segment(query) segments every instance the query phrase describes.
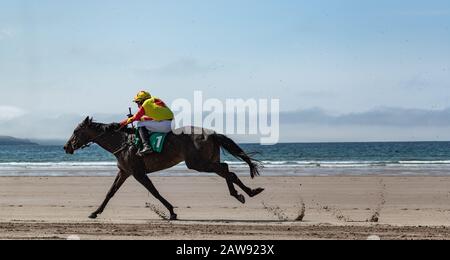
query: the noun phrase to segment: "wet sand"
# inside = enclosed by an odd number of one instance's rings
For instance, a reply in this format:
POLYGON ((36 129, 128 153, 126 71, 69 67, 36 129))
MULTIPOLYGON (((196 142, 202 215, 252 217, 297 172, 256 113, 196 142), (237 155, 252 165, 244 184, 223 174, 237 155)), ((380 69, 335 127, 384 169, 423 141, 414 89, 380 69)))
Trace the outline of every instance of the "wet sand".
POLYGON ((96 221, 87 218, 101 203, 114 179, 110 177, 0 177, 0 239, 65 239, 72 235, 84 239, 218 239, 222 240, 267 239, 365 239, 371 235, 377 235, 384 239, 450 239, 450 177, 347 177, 334 177, 277 177, 241 178, 245 183, 254 188, 263 186, 267 190, 256 198, 248 198, 245 206, 230 196, 224 180, 216 177, 151 177, 157 188, 176 208, 180 221, 165 221, 156 214, 154 208, 165 209, 131 177, 113 199, 103 214, 96 221), (300 215, 304 215, 303 221, 295 221, 300 215))

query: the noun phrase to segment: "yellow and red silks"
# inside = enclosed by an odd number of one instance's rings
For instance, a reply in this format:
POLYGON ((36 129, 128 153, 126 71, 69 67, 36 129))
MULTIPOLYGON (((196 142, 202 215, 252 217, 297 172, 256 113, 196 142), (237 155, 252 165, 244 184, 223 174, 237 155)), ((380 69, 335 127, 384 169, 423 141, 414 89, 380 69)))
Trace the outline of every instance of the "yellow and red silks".
POLYGON ((162 100, 156 97, 151 98, 146 100, 140 108, 138 112, 132 117, 123 121, 120 125, 125 126, 132 123, 136 121, 159 121, 174 120, 174 115, 173 113, 162 100))

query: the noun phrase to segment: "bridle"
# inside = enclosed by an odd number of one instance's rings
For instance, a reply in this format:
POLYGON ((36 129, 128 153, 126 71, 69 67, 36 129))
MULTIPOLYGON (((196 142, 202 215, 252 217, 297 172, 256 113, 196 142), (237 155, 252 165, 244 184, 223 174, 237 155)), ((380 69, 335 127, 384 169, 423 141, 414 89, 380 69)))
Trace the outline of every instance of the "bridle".
MULTIPOLYGON (((109 134, 109 132, 107 131, 104 132, 98 135, 90 141, 87 143, 79 147, 78 149, 84 149, 88 148, 98 141, 99 139, 103 137, 107 134, 109 134)), ((126 142, 120 148, 114 152, 113 151, 113 155, 115 155, 121 152, 127 148, 129 144, 130 143, 126 142)), ((117 132, 119 131, 114 131, 117 132)))
POLYGON ((98 135, 90 141, 87 143, 81 146, 79 149, 83 149, 88 148, 93 145, 96 141, 105 135, 106 135, 107 132, 104 132, 98 135))

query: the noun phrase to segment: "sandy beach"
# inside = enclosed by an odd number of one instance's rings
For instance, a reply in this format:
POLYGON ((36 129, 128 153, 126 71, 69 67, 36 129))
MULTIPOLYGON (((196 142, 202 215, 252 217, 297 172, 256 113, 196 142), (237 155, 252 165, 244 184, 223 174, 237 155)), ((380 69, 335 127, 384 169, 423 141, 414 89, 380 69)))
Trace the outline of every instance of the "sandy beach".
POLYGON ((154 212, 154 208, 165 209, 147 191, 131 178, 113 199, 104 213, 96 221, 87 218, 100 204, 114 179, 110 177, 0 177, 0 239, 66 239, 73 235, 82 239, 230 239, 365 239, 372 234, 384 239, 450 239, 450 177, 407 177, 391 176, 349 177, 341 176, 336 177, 260 177, 255 179, 243 178, 244 182, 252 187, 263 187, 267 190, 255 199, 247 198, 247 203, 243 205, 229 195, 224 180, 216 177, 151 177, 157 188, 175 207, 180 220, 170 222, 162 219, 154 212), (304 215, 303 221, 295 221, 300 215, 304 215))

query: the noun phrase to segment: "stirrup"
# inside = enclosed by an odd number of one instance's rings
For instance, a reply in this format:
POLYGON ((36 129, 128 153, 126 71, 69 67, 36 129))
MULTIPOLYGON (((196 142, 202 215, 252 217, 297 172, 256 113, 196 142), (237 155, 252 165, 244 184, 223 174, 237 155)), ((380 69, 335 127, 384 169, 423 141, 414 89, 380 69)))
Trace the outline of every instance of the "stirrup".
POLYGON ((145 148, 141 149, 143 150, 138 151, 137 155, 142 157, 146 155, 152 154, 154 152, 152 148, 148 147, 147 149, 145 148))

